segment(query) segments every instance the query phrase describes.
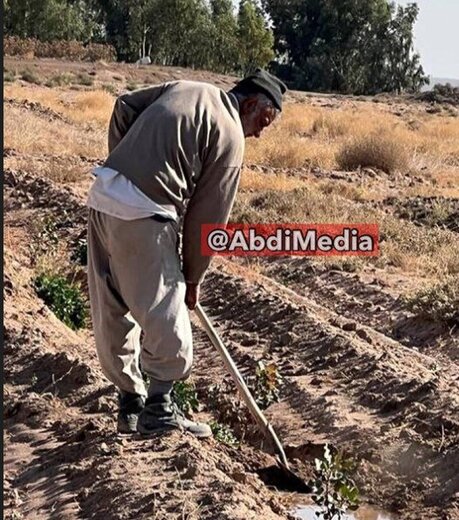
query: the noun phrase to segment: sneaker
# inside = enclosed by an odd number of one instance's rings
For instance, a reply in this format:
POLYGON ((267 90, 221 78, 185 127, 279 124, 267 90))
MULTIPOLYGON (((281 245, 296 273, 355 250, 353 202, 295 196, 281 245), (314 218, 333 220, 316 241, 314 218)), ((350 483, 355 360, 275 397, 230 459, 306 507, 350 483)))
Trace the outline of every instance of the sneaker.
POLYGON ((212 436, 211 428, 207 424, 192 421, 186 418, 179 408, 172 400, 169 394, 162 395, 160 394, 147 398, 143 411, 140 413, 137 425, 137 431, 144 435, 159 433, 171 430, 178 429, 182 431, 187 431, 199 438, 204 438, 212 436))
POLYGON ((137 424, 139 415, 144 407, 144 398, 139 394, 120 391, 119 398, 119 408, 117 424, 117 429, 118 433, 137 433, 137 424))

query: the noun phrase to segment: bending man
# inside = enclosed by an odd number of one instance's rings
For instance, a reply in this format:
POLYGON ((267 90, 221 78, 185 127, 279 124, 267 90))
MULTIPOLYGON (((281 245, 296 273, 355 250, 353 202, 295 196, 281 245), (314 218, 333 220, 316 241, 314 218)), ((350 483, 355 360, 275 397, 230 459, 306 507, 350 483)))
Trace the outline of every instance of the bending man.
POLYGON ((286 89, 285 84, 261 69, 241 81, 229 93, 209 84, 187 81, 174 81, 124 95, 117 99, 109 126, 109 155, 103 166, 95 168, 96 179, 89 193, 88 256, 88 273, 92 316, 97 353, 104 373, 119 389, 118 431, 148 434, 176 428, 189 431, 201 438, 211 435, 210 426, 185 419, 171 399, 172 382, 188 378, 192 365, 192 338, 188 310, 194 308, 199 298, 199 287, 211 259, 200 254, 200 229, 202 224, 221 224, 227 222, 236 194, 242 164, 245 137, 259 137, 263 129, 271 124, 282 107, 282 96, 286 89), (183 217, 183 249, 181 262, 177 249, 178 223, 183 217), (149 388, 145 388, 140 367, 150 378, 149 388))

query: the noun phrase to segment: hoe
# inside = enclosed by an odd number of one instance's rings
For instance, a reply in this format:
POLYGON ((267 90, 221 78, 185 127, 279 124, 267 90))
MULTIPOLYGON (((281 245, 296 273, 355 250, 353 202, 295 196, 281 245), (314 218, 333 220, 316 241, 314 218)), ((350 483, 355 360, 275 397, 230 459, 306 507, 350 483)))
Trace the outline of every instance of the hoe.
POLYGON ((284 476, 285 484, 296 489, 297 491, 308 492, 311 490, 304 481, 291 470, 283 447, 272 426, 262 412, 250 392, 233 360, 230 355, 200 304, 198 303, 195 308, 195 312, 198 317, 210 340, 219 353, 241 396, 261 430, 267 439, 271 441, 278 455, 277 463, 284 476))

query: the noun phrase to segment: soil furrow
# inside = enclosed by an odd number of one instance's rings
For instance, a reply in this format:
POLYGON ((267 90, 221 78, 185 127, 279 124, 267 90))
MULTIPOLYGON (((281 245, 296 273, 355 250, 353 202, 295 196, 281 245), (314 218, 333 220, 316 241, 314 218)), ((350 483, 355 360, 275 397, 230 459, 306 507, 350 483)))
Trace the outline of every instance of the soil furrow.
MULTIPOLYGON (((448 470, 439 475, 432 473, 448 459, 459 463, 459 453, 457 449, 459 404, 451 391, 451 385, 457 386, 457 378, 450 379, 445 375, 433 373, 429 368, 434 359, 415 352, 378 333, 375 339, 367 327, 358 328, 355 332, 344 331, 332 324, 335 318, 324 320, 325 310, 320 317, 306 304, 292 304, 284 294, 274 295, 263 282, 253 283, 222 273, 221 265, 218 271, 214 270, 206 282, 205 304, 224 335, 225 331, 240 331, 244 341, 254 341, 257 346, 257 338, 263 337, 265 353, 277 362, 281 370, 290 372, 286 379, 293 385, 285 397, 291 408, 302 416, 307 427, 297 430, 297 443, 301 444, 313 424, 317 433, 379 468, 387 482, 376 493, 386 502, 389 494, 385 489, 393 487, 399 475, 412 482, 399 497, 409 502, 417 493, 430 503, 432 495, 450 499, 451 486, 445 492, 445 485, 452 479, 448 470), (392 447, 390 458, 384 453, 374 456, 382 444, 392 447), (324 395, 316 390, 326 381, 324 395), (404 454, 413 458, 409 464, 405 459, 404 454), (307 384, 313 379, 316 386, 307 384), (398 463, 402 456, 404 463, 398 463), (346 435, 346 423, 349 429, 346 435)), ((289 418, 282 406, 278 417, 273 406, 272 419, 280 429, 284 424, 289 431, 289 439, 295 439, 295 434, 289 427, 289 418)), ((237 357, 245 364, 252 351, 237 357)), ((377 488, 369 477, 366 488, 373 490, 377 488)), ((254 348, 253 356, 259 357, 259 348, 254 348)), ((401 506, 394 501, 391 507, 401 506)), ((241 347, 233 352, 245 350, 241 347)))
MULTIPOLYGON (((5 319, 6 323, 6 429, 10 456, 8 460, 9 510, 30 518, 34 507, 46 518, 126 518, 197 518, 210 519, 287 518, 286 510, 255 474, 269 458, 249 446, 260 447, 261 436, 257 430, 248 431, 243 449, 224 448, 213 441, 200 443, 190 437, 172 434, 159 439, 124 439, 114 435, 116 402, 113 387, 101 376, 90 332, 70 332, 38 299, 32 289, 30 251, 23 245, 32 241, 30 221, 52 212, 67 216, 62 220, 62 233, 81 234, 87 217, 83 199, 49 181, 22 172, 6 171, 7 230, 15 226, 6 253, 5 319), (11 247, 20 236, 21 245, 12 253, 11 247)), ((274 362, 284 377, 280 402, 270 406, 266 412, 287 445, 287 452, 298 471, 309 477, 313 456, 320 456, 325 441, 333 444, 361 462, 357 479, 368 499, 398 512, 401 519, 453 518, 459 484, 455 468, 459 465, 458 378, 453 366, 438 370, 437 358, 408 347, 388 336, 388 331, 363 312, 344 317, 341 308, 331 306, 331 292, 304 293, 300 285, 286 285, 230 261, 218 260, 204 282, 203 302, 245 377, 253 375, 257 361, 274 362), (328 296, 323 303, 316 294, 328 296)), ((218 356, 200 328, 194 328, 196 363, 194 375, 207 414, 214 413, 208 386, 229 380, 218 356)), ((397 306, 391 294, 374 291, 346 274, 330 274, 323 282, 360 301, 375 299, 389 315, 397 306)))

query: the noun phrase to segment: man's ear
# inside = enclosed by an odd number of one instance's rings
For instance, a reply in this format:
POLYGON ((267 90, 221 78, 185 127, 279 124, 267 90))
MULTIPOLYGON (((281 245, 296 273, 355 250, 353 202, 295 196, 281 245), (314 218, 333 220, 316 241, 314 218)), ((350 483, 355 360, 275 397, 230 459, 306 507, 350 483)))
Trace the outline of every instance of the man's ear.
POLYGON ((252 113, 255 111, 258 101, 256 97, 254 96, 250 96, 245 98, 242 102, 240 106, 240 113, 244 115, 252 113))

